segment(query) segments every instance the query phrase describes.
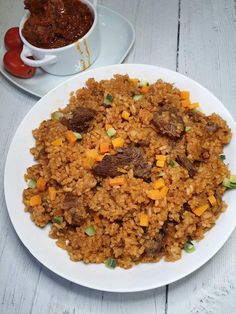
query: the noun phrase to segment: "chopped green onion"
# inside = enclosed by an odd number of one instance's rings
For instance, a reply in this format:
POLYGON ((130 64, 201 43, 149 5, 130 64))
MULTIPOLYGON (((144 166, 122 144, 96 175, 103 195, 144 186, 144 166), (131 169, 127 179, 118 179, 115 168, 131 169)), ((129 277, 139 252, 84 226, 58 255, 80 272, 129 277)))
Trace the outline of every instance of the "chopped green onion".
POLYGON ((107 131, 107 135, 110 137, 112 137, 116 134, 116 130, 113 128, 109 128, 107 131))
POLYGON ((223 186, 228 188, 232 188, 231 185, 230 179, 226 178, 225 178, 222 183, 223 186))
POLYGON ((179 166, 179 164, 174 160, 170 160, 169 163, 170 166, 174 168, 175 167, 179 166))
POLYGON ((61 224, 63 221, 63 217, 61 216, 55 216, 54 218, 53 216, 53 221, 54 223, 61 224))
POLYGON ((143 96, 142 94, 137 94, 133 96, 133 100, 136 101, 140 100, 143 96))
POLYGON ((222 183, 223 186, 227 188, 232 189, 236 188, 236 176, 233 176, 233 175, 229 178, 225 178, 222 183))
POLYGON ((236 184, 236 175, 231 175, 230 179, 231 183, 236 184))
POLYGON ((191 127, 189 126, 185 126, 185 131, 186 133, 190 131, 191 127))
POLYGON ((111 257, 109 257, 105 262, 106 267, 114 269, 117 265, 117 263, 116 259, 115 259, 111 257))
POLYGON ((64 116, 62 112, 57 111, 57 112, 52 113, 52 119, 55 120, 59 120, 64 116))
POLYGON ((194 113, 198 113, 200 111, 196 109, 192 109, 193 114, 194 113))
POLYGON ((149 86, 149 82, 147 80, 143 79, 144 80, 141 80, 138 84, 139 87, 148 86, 149 86))
POLYGON ((195 247, 193 243, 191 241, 187 241, 184 245, 184 248, 185 252, 190 253, 194 252, 195 251, 195 247))
POLYGON ((107 93, 104 95, 104 101, 103 102, 105 106, 110 106, 111 105, 113 100, 113 96, 107 93))
POLYGON ((92 226, 90 226, 86 228, 85 233, 89 236, 94 236, 96 233, 96 231, 94 227, 92 226))
POLYGON ((82 135, 81 134, 77 132, 73 132, 77 139, 77 140, 81 140, 82 139, 82 135))
POLYGON ((37 184, 35 180, 31 179, 29 180, 28 180, 27 184, 29 188, 35 188, 37 184))
POLYGON ((222 160, 222 161, 226 159, 226 156, 224 155, 219 155, 219 159, 222 160))

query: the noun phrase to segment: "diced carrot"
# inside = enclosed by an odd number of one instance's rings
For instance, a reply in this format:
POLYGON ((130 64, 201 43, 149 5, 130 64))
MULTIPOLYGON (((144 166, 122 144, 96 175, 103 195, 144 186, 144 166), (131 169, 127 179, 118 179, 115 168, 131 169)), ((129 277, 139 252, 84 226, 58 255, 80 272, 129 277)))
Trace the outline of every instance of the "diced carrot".
POLYGON ((96 149, 88 149, 86 152, 86 156, 91 159, 96 160, 96 159, 98 156, 99 155, 96 149))
POLYGON ((181 103, 184 108, 188 108, 190 105, 190 100, 189 99, 185 99, 181 101, 181 103))
POLYGON ((113 147, 116 148, 123 147, 124 145, 124 139, 120 137, 113 139, 112 142, 113 147))
POLYGON ((208 198, 209 201, 212 206, 216 205, 217 202, 215 196, 214 195, 210 195, 208 198))
POLYGON ((190 95, 189 91, 181 91, 180 96, 181 94, 181 99, 185 99, 184 100, 188 99, 189 101, 190 95))
POLYGON ((104 142, 100 143, 100 153, 103 154, 104 154, 110 151, 110 144, 107 142, 104 142))
POLYGON ((169 188, 167 186, 163 186, 165 187, 161 188, 160 193, 163 199, 164 198, 165 198, 168 192, 169 188))
POLYGON ((109 180, 109 184, 112 186, 117 186, 124 185, 126 181, 124 176, 123 178, 122 176, 120 177, 110 178, 109 180))
POLYGON ((157 200, 161 199, 160 192, 159 190, 149 190, 148 192, 147 190, 147 195, 149 198, 153 200, 157 200))
POLYGON ((97 163, 98 162, 102 161, 102 159, 103 159, 105 155, 98 155, 96 158, 97 163))
POLYGON ((90 168, 91 170, 95 162, 95 159, 90 157, 89 157, 85 159, 83 163, 84 168, 89 170, 90 168))
POLYGON ((31 197, 29 203, 31 204, 29 205, 33 207, 41 204, 41 199, 40 195, 35 195, 31 197))
POLYGON ((53 146, 62 146, 63 142, 61 138, 57 138, 59 139, 54 140, 52 143, 53 146))
POLYGON ((37 181, 37 189, 40 191, 45 191, 46 183, 46 182, 41 176, 37 181))
POLYGON ((203 205, 194 209, 193 212, 195 215, 200 216, 210 207, 208 206, 210 205, 206 204, 204 205, 203 205))
POLYGON ((157 158, 156 165, 158 167, 162 167, 160 168, 164 167, 167 157, 168 156, 162 155, 156 155, 156 160, 157 158))
POLYGON ((157 160, 156 162, 156 166, 159 167, 163 168, 165 163, 165 161, 161 160, 157 160))
POLYGON ((159 178, 158 180, 154 181, 153 186, 154 189, 159 189, 165 186, 165 183, 163 178, 159 178))
POLYGON ((105 124, 105 127, 106 131, 114 126, 110 125, 112 124, 105 124))
POLYGON ((139 221, 140 226, 145 227, 147 227, 149 223, 149 218, 147 214, 141 213, 140 216, 140 223, 139 221))
POLYGON ((129 120, 130 113, 126 111, 123 111, 121 115, 124 120, 129 120))
POLYGON ((142 94, 146 94, 149 90, 150 86, 142 86, 141 88, 141 92, 142 94))
POLYGON ((77 140, 77 138, 75 134, 70 130, 66 131, 66 137, 69 143, 69 144, 73 145, 77 140))
POLYGON ((190 110, 191 109, 195 109, 199 107, 201 105, 198 103, 193 103, 189 105, 190 110))
POLYGON ((52 202, 53 201, 56 199, 56 193, 57 193, 55 188, 53 187, 49 187, 48 190, 49 198, 52 202))
POLYGON ((150 199, 155 200, 160 200, 166 197, 168 190, 169 189, 165 186, 159 190, 151 190, 147 191, 147 195, 150 199))
POLYGON ((130 81, 135 85, 137 85, 139 83, 139 79, 135 78, 130 78, 130 81))
POLYGON ((100 219, 98 215, 95 215, 94 218, 94 222, 97 224, 99 224, 101 220, 100 219))
POLYGON ((166 155, 156 155, 156 159, 159 160, 161 160, 166 161, 167 157, 166 155))

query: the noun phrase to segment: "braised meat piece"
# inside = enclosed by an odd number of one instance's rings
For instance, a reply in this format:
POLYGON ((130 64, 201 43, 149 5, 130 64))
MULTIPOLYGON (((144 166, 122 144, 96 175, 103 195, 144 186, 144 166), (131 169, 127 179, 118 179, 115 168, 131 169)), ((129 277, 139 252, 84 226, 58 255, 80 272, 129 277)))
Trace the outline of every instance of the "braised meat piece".
POLYGON ((208 121, 206 126, 206 130, 211 134, 215 133, 219 128, 219 125, 211 121, 208 121))
POLYGON ((33 45, 37 47, 50 49, 62 47, 75 42, 86 34, 92 26, 94 19, 93 15, 88 6, 80 0, 24 0, 25 8, 29 10, 31 14, 25 23, 22 32, 25 38, 33 45))
POLYGON ((155 239, 150 240, 146 240, 144 244, 145 249, 144 250, 145 254, 149 257, 153 257, 157 256, 165 245, 166 244, 167 232, 167 226, 165 223, 163 227, 160 231, 156 236, 155 239))
POLYGON ((144 159, 142 151, 140 148, 132 146, 120 149, 116 155, 106 155, 100 163, 95 167, 94 167, 92 171, 94 175, 105 177, 113 177, 123 174, 119 169, 126 166, 129 169, 133 169, 134 175, 136 177, 141 178, 145 180, 149 178, 151 173, 151 166, 144 159))
POLYGON ((193 163, 184 155, 178 155, 176 159, 177 162, 183 167, 187 169, 190 177, 193 178, 197 172, 197 170, 193 163))
POLYGON ((37 14, 37 13, 39 14, 44 12, 45 11, 45 7, 48 2, 48 0, 26 0, 24 1, 25 9, 27 9, 32 13, 37 14))
POLYGON ((118 176, 120 173, 117 168, 120 166, 121 167, 127 164, 126 161, 119 157, 122 154, 118 154, 114 156, 108 155, 106 155, 98 165, 92 169, 93 174, 97 176, 108 177, 106 176, 113 177, 118 176))
POLYGON ((94 117, 96 113, 95 109, 81 107, 77 107, 75 110, 61 119, 60 122, 64 125, 70 130, 77 132, 82 132, 86 131, 90 128, 91 124, 91 121, 94 117))
POLYGON ((73 209, 71 208, 75 209, 77 207, 78 207, 79 200, 78 196, 75 195, 70 192, 69 192, 65 193, 65 195, 64 200, 62 204, 62 208, 66 210, 69 209, 73 209))
POLYGON ((201 122, 204 118, 202 116, 201 117, 199 113, 192 110, 188 110, 187 113, 187 114, 192 121, 196 123, 201 122))
POLYGON ((154 112, 152 122, 158 132, 169 137, 173 139, 176 139, 181 137, 184 131, 184 122, 180 114, 178 109, 174 107, 165 105, 166 106, 160 107, 158 111, 154 112))

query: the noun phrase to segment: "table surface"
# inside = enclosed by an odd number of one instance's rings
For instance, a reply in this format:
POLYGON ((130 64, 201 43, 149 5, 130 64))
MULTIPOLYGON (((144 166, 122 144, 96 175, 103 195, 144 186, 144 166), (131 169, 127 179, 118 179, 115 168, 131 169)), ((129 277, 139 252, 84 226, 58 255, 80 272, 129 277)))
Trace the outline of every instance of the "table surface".
MULTIPOLYGON (((0 313, 5 314, 19 313, 23 314, 32 313, 59 313, 70 314, 78 313, 85 314, 89 313, 136 314, 146 313, 171 314, 200 313, 229 314, 236 313, 236 252, 235 248, 236 230, 221 250, 204 266, 186 278, 162 288, 144 292, 124 294, 95 291, 72 283, 59 277, 42 266, 24 247, 17 236, 9 219, 4 199, 3 184, 4 165, 8 149, 13 136, 21 120, 37 101, 38 99, 16 88, 0 74, 0 188, 0 313)), ((99 0, 100 3, 120 13, 129 19, 136 29, 136 43, 124 62, 131 63, 143 63, 157 65, 178 71, 196 80, 213 92, 225 105, 236 119, 236 109, 235 105, 236 93, 235 75, 236 71, 236 0, 228 0, 99 0)), ((0 37, 2 42, 3 34, 8 28, 18 24, 23 13, 23 0, 0 0, 0 37)))

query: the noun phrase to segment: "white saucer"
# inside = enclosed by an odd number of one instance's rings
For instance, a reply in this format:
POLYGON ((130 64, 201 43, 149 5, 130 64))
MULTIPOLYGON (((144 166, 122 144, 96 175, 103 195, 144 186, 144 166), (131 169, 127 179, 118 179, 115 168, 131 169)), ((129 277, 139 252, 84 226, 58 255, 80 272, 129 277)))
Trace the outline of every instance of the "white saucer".
MULTIPOLYGON (((127 55, 133 45, 135 38, 135 32, 131 23, 124 17, 114 11, 103 6, 99 5, 98 8, 99 23, 101 38, 101 50, 97 60, 88 68, 90 69, 113 64, 121 63, 127 55)), ((0 49, 0 72, 15 85, 24 90, 36 96, 41 97, 59 84, 71 77, 76 76, 55 76, 47 73, 40 69, 38 69, 36 74, 33 78, 27 79, 21 79, 13 76, 4 69, 2 61, 6 49, 2 47, 0 49)))

